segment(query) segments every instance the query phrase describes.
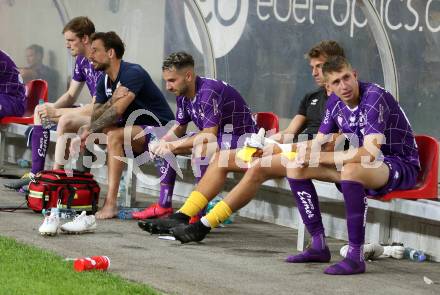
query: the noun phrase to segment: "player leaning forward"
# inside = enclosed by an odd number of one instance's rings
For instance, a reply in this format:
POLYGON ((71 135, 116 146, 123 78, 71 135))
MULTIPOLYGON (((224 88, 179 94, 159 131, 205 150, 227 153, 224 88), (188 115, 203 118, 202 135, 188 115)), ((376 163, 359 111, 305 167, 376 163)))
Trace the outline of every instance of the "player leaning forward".
POLYGON ((418 172, 420 168, 417 147, 410 123, 398 103, 390 93, 374 84, 358 81, 356 73, 346 59, 341 57, 335 57, 328 60, 323 67, 323 73, 329 90, 333 92, 328 101, 326 112, 317 137, 307 149, 306 153, 299 153, 292 166, 287 168, 287 177, 304 223, 312 238, 312 246, 303 253, 289 257, 288 261, 293 263, 310 262, 330 262, 330 253, 325 241, 325 235, 319 207, 318 197, 311 179, 315 179, 337 183, 343 194, 345 203, 349 244, 347 256, 344 260, 325 269, 325 274, 346 275, 366 272, 362 248, 365 238, 365 228, 367 209, 367 195, 374 196, 382 195, 394 190, 411 188, 415 185, 418 172), (313 152, 315 147, 323 146, 334 133, 341 132, 350 142, 350 151, 313 152))

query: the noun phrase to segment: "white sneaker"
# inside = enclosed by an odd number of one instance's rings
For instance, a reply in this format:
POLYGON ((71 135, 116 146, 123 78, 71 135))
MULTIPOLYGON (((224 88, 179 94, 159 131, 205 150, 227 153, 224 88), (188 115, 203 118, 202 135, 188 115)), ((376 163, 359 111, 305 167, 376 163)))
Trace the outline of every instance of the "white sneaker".
MULTIPOLYGON (((384 252, 384 247, 378 244, 364 244, 363 250, 364 252, 364 259, 367 260, 374 260, 380 257, 384 252)), ((340 250, 340 255, 345 258, 346 257, 349 245, 344 245, 340 250)))
POLYGON ((39 231, 41 235, 53 236, 57 234, 60 222, 59 216, 58 216, 57 212, 54 211, 54 213, 48 216, 45 216, 44 220, 42 224, 39 228, 39 231))
POLYGON ((78 234, 88 232, 93 232, 96 228, 97 227, 95 217, 94 215, 87 216, 86 211, 82 211, 81 215, 76 216, 73 221, 66 223, 61 226, 61 230, 64 232, 69 233, 74 233, 78 234))

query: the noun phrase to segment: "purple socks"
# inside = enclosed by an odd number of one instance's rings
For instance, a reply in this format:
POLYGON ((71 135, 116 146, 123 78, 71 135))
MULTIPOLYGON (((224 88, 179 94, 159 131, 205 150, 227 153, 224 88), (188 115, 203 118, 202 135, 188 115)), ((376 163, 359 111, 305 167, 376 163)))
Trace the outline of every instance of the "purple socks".
POLYGON ((160 189, 159 206, 163 208, 171 208, 172 204, 172 198, 173 192, 176 176, 175 170, 171 167, 169 163, 164 160, 162 160, 160 165, 157 165, 157 169, 161 180, 160 189))
POLYGON ((205 173, 209 165, 209 159, 206 157, 200 157, 198 158, 194 158, 193 162, 192 163, 194 176, 195 176, 197 184, 199 182, 205 173))
POLYGON ((298 207, 299 212, 306 227, 312 238, 311 247, 305 251, 296 255, 289 256, 286 258, 286 262, 296 263, 315 262, 329 262, 331 257, 330 252, 326 244, 324 230, 320 213, 318 197, 314 186, 311 180, 297 179, 288 179, 290 186, 298 207))
POLYGON ((341 181, 341 187, 345 202, 347 225, 349 241, 349 247, 346 258, 338 263, 330 266, 324 271, 326 274, 337 275, 349 275, 365 272, 365 265, 362 246, 363 247, 365 236, 365 228, 367 211, 368 205, 364 187, 361 183, 353 181, 341 181))
POLYGON ((35 125, 33 129, 31 138, 32 148, 32 164, 31 173, 35 174, 43 170, 45 163, 45 159, 50 139, 50 130, 46 130, 40 125, 35 125))

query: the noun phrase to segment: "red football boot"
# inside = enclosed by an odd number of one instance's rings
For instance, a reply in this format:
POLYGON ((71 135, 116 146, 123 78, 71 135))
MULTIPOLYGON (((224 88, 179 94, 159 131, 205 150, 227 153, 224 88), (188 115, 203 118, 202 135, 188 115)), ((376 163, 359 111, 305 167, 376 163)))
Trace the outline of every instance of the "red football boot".
POLYGON ((133 212, 132 216, 133 216, 134 219, 147 219, 165 217, 170 215, 174 212, 172 208, 165 208, 161 207, 158 203, 155 203, 153 204, 142 211, 138 212, 133 212))

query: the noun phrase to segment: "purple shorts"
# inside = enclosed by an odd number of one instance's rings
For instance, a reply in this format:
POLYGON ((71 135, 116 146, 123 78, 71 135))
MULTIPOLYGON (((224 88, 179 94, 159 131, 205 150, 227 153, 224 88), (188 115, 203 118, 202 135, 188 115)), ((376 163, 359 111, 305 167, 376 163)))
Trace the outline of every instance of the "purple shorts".
MULTIPOLYGON (((403 162, 403 161, 395 157, 385 157, 383 162, 388 166, 389 170, 389 177, 387 182, 382 188, 376 189, 365 189, 366 195, 374 197, 380 197, 392 191, 399 190, 405 190, 413 188, 416 185, 419 168, 411 164, 403 162)), ((339 183, 335 184, 339 191, 343 192, 342 191, 339 183)))
POLYGON ((385 157, 384 162, 389 168, 389 176, 387 184, 381 188, 376 190, 366 189, 367 195, 374 196, 381 196, 396 190, 405 190, 413 188, 417 182, 417 178, 419 171, 418 167, 408 163, 404 162, 400 159, 395 157, 385 157))

